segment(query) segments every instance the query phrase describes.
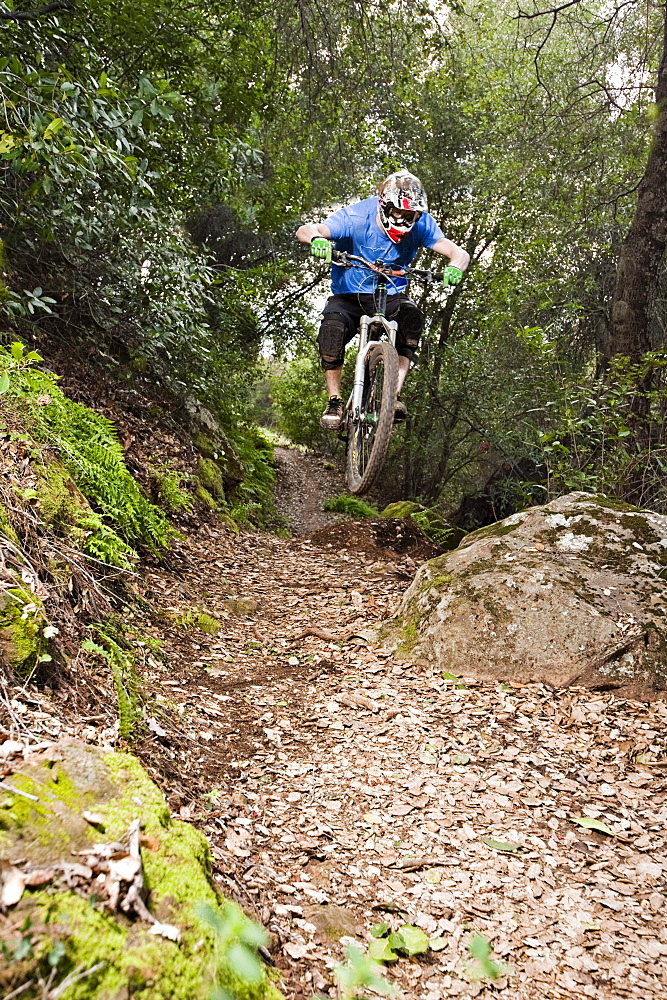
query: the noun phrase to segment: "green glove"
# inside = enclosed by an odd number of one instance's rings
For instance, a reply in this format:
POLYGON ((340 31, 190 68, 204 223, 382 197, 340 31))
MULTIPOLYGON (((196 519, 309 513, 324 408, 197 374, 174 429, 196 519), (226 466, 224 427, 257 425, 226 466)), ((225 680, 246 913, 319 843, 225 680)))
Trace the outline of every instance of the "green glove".
POLYGON ((314 237, 311 242, 311 254, 315 257, 324 259, 326 263, 331 263, 332 259, 332 244, 328 239, 321 237, 314 237))
POLYGON ((446 267, 443 273, 443 287, 446 288, 450 286, 454 286, 459 284, 463 278, 463 274, 461 270, 451 265, 446 267))

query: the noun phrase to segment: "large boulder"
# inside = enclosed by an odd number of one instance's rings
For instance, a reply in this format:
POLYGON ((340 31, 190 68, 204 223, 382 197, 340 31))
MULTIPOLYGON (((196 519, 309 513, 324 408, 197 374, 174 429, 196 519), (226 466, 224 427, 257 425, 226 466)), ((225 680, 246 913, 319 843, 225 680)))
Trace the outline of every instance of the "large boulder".
POLYGON ((646 698, 667 687, 667 517, 599 496, 578 492, 516 514, 466 536, 457 549, 424 563, 402 601, 397 621, 390 627, 400 649, 415 659, 425 659, 450 672, 517 682, 541 682, 560 687, 577 683, 599 689, 616 689, 625 696, 646 698))

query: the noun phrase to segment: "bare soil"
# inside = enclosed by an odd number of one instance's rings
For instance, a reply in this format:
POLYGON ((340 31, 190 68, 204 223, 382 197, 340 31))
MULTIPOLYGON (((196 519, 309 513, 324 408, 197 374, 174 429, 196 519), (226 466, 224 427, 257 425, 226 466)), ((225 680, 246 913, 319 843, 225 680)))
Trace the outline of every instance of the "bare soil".
POLYGON ((276 507, 288 522, 291 533, 297 537, 305 536, 325 527, 336 524, 345 519, 345 515, 323 511, 325 501, 346 492, 343 473, 333 462, 318 455, 284 447, 275 447, 276 475, 276 507))

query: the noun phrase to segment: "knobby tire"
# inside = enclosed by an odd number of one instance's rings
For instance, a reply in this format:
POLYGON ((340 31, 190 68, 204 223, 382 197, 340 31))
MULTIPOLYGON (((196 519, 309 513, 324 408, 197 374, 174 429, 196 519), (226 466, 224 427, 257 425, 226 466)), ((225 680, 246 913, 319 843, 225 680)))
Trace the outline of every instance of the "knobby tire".
POLYGON ((390 342, 381 341, 370 348, 366 356, 365 382, 361 413, 359 419, 351 419, 348 440, 346 481, 350 492, 357 495, 367 492, 377 479, 386 459, 393 426, 398 382, 398 354, 390 342))

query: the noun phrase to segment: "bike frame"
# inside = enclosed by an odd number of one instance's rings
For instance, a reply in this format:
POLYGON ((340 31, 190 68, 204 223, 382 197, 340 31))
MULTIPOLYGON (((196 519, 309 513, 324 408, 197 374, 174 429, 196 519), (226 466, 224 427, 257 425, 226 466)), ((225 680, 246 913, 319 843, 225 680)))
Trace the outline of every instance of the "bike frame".
POLYGON ((387 298, 387 283, 386 276, 414 276, 428 283, 442 279, 442 272, 436 273, 426 270, 420 270, 408 267, 394 269, 392 265, 379 260, 374 264, 362 258, 343 252, 334 252, 333 263, 345 266, 361 266, 377 274, 379 278, 376 288, 376 313, 372 316, 363 315, 359 322, 359 343, 355 366, 354 384, 346 405, 346 412, 351 415, 353 420, 358 420, 361 415, 365 377, 365 361, 369 350, 380 338, 371 336, 371 328, 380 327, 395 350, 398 324, 395 320, 390 321, 385 317, 387 298))

